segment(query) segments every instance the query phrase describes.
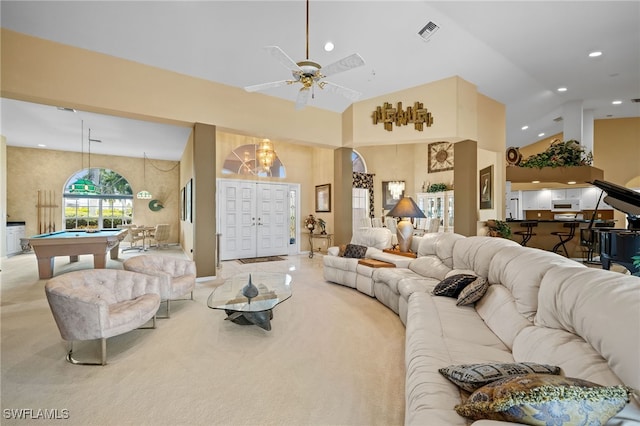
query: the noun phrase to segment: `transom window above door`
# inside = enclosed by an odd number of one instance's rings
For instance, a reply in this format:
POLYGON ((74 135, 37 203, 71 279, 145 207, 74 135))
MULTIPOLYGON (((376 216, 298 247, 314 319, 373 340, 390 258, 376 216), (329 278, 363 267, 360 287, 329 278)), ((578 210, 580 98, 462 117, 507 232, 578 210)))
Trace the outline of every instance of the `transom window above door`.
POLYGON ((265 177, 277 177, 282 178, 286 177, 286 171, 284 166, 274 150, 273 153, 272 163, 267 167, 263 167, 260 161, 255 161, 260 155, 260 145, 256 144, 247 144, 235 148, 227 157, 223 165, 222 174, 229 174, 247 175, 265 177))

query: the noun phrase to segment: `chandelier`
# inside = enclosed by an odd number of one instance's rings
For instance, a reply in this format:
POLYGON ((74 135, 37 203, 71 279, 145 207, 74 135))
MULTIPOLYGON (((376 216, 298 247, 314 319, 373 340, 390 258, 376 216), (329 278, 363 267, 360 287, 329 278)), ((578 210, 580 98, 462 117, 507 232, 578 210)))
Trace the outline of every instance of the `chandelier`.
POLYGON ((391 195, 394 200, 400 199, 401 196, 405 189, 405 185, 404 181, 391 181, 388 185, 388 189, 391 195))
POLYGON ((273 165, 276 155, 273 144, 269 139, 264 139, 258 145, 256 149, 256 166, 262 169, 263 171, 268 172, 273 165))

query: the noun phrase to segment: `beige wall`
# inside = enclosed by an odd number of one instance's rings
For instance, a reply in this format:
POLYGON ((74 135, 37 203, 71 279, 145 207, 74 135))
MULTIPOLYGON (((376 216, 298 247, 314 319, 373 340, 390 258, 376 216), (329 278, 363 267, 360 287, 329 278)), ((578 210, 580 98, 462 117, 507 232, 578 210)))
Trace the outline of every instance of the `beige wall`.
MULTIPOLYGON (((66 181, 75 173, 83 168, 81 154, 72 152, 7 146, 7 213, 12 221, 26 221, 26 236, 36 235, 38 231, 37 209, 38 191, 50 191, 55 194, 56 205, 61 206, 61 197, 66 181)), ((156 213, 148 208, 149 200, 133 200, 134 215, 133 222, 140 225, 153 226, 160 223, 167 223, 171 225, 170 243, 179 242, 179 195, 178 178, 180 171, 179 162, 147 159, 145 184, 144 159, 138 158, 91 154, 91 168, 107 168, 119 173, 128 180, 134 194, 143 189, 150 191, 155 199, 162 201, 165 207, 156 213)), ((63 230, 63 212, 61 207, 55 210, 53 221, 57 230, 63 230)), ((83 167, 87 167, 86 159, 83 167)))
MULTIPOLYGON (((5 166, 7 163, 6 158, 7 154, 6 138, 0 134, 0 165, 3 167, 0 167, 0 217, 9 221, 16 220, 8 216, 7 207, 6 184, 7 171, 5 166)), ((6 244, 4 243, 6 240, 6 228, 7 227, 0 225, 0 257, 6 256, 6 244)))

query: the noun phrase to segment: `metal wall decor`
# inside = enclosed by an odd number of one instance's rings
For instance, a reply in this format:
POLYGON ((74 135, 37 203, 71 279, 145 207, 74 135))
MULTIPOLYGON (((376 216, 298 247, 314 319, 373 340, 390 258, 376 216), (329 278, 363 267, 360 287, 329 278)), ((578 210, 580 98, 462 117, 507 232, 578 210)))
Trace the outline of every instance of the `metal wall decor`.
POLYGON ((421 102, 414 102, 413 107, 408 107, 404 111, 402 107, 402 102, 398 102, 396 109, 389 103, 385 102, 382 106, 378 106, 372 114, 373 124, 383 123, 385 130, 392 131, 394 122, 398 126, 413 124, 416 131, 423 131, 425 125, 430 128, 433 123, 433 115, 425 108, 421 102))

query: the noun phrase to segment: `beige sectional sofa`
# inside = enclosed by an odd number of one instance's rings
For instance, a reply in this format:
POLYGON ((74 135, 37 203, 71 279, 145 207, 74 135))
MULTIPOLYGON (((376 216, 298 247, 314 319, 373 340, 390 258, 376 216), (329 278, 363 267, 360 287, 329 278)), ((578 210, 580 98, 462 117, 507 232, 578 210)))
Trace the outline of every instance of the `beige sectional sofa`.
MULTIPOLYGON (((466 237, 449 233, 426 234, 418 241, 417 258, 404 267, 374 269, 372 273, 373 296, 398 314, 406 327, 405 363, 406 371, 405 397, 406 401, 405 425, 465 425, 486 426, 506 423, 489 420, 471 421, 459 415, 453 408, 462 401, 460 389, 438 372, 440 368, 458 364, 531 362, 560 366, 565 376, 579 378, 606 386, 623 385, 640 390, 640 278, 615 272, 592 268, 550 252, 521 246, 510 240, 482 236, 466 237), (486 278, 490 284, 486 293, 474 306, 456 306, 456 298, 431 295, 433 289, 442 279, 461 273, 467 273, 486 278)), ((607 425, 640 425, 640 406, 634 397, 607 425)))

